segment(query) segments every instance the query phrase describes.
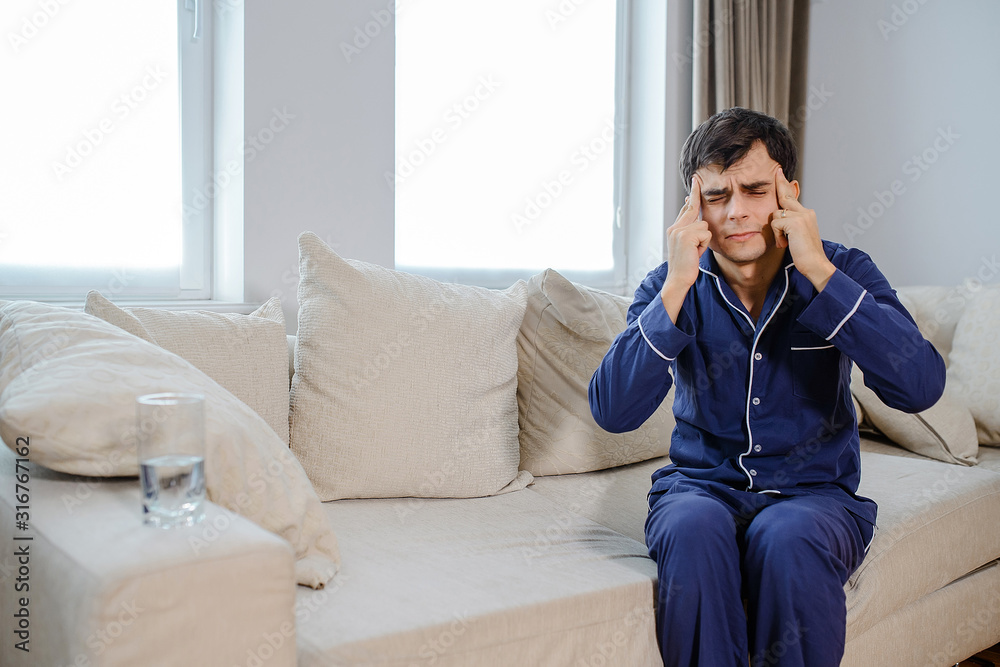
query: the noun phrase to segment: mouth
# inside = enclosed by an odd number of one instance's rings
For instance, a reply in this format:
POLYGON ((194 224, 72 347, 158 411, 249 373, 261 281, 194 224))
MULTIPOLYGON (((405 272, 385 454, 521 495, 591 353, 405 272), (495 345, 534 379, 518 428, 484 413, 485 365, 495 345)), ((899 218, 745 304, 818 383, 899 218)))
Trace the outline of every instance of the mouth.
POLYGON ((746 241, 761 233, 758 231, 748 231, 750 232, 745 232, 726 236, 726 239, 731 241, 740 242, 746 241))

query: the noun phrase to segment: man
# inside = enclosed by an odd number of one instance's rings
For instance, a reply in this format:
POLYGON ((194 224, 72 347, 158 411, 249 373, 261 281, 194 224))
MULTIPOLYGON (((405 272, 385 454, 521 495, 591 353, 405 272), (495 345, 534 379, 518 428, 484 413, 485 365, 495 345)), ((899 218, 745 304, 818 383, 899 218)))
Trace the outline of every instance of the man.
POLYGON ((653 413, 676 381, 670 464, 653 473, 645 531, 648 550, 658 567, 657 633, 665 665, 746 666, 748 653, 752 665, 838 666, 844 650, 846 623, 844 584, 863 559, 875 531, 876 503, 856 494, 860 478, 859 436, 849 388, 851 363, 858 364, 868 384, 888 406, 913 413, 931 407, 943 392, 945 369, 940 355, 923 337, 868 254, 820 239, 815 212, 799 204, 795 149, 786 127, 769 116, 738 107, 714 115, 693 132, 683 147, 680 168, 691 193, 667 235, 667 262, 652 271, 636 291, 625 331, 618 336, 590 382, 590 404, 597 423, 612 433, 636 429, 653 413))

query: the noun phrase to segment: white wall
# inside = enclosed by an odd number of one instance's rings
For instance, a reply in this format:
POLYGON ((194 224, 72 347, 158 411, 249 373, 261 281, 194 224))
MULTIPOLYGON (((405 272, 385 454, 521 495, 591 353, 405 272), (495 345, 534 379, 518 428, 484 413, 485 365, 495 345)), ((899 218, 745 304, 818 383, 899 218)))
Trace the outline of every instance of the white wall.
POLYGON ((990 264, 1000 252, 1000 224, 995 207, 1000 143, 997 119, 1000 108, 1000 43, 995 34, 1000 22, 1000 4, 992 0, 840 0, 812 2, 810 27, 809 82, 817 92, 806 125, 802 179, 804 203, 817 211, 823 237, 867 250, 893 285, 920 284, 956 285, 968 277, 1000 281, 998 270, 990 264), (859 225, 859 208, 871 210, 859 225))
POLYGON ((258 303, 275 294, 281 297, 291 332, 297 307, 298 257, 296 237, 303 231, 313 231, 344 256, 392 267, 394 251, 393 229, 394 197, 382 174, 394 170, 394 17, 386 8, 396 3, 385 0, 352 0, 348 2, 321 0, 284 0, 280 2, 245 2, 244 136, 265 138, 276 109, 294 116, 252 159, 247 157, 244 180, 244 237, 245 301, 258 303), (373 24, 380 30, 349 62, 340 48, 341 41, 353 45, 356 30, 375 20, 371 12, 388 25, 373 24))

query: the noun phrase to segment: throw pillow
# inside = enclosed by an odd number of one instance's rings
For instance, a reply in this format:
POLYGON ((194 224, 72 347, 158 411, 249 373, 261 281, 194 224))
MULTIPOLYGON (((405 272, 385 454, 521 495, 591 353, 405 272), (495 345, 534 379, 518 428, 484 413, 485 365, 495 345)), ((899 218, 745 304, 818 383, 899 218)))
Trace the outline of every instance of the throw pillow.
POLYGON ((299 323, 291 395, 291 445, 322 500, 387 497, 476 497, 518 489, 530 483, 530 475, 518 473, 516 380, 517 364, 516 337, 525 306, 523 282, 506 292, 440 282, 362 262, 342 259, 313 233, 300 235, 299 323))
POLYGON ((180 311, 134 307, 122 309, 94 290, 87 294, 85 311, 185 359, 249 406, 263 418, 287 445, 288 439, 289 386, 287 373, 288 357, 284 318, 279 301, 275 296, 249 315, 216 313, 196 310, 180 311))
MULTIPOLYGON (((29 436, 31 461, 63 473, 98 476, 138 476, 135 436, 135 400, 138 395, 168 391, 198 393, 205 395, 206 460, 205 467, 208 499, 245 517, 288 541, 296 553, 298 582, 320 589, 335 573, 339 563, 338 545, 318 500, 296 458, 260 416, 187 361, 86 313, 33 302, 0 302, 0 438, 10 446, 23 436, 29 436)), ((138 503, 135 520, 140 521, 138 503)))
POLYGON ((954 382, 957 396, 969 408, 975 421, 980 444, 1000 445, 1000 289, 988 288, 980 291, 969 302, 956 327, 952 348, 949 375, 954 382))
POLYGON ((930 408, 915 414, 906 413, 886 406, 874 391, 864 385, 862 371, 854 365, 851 381, 851 390, 854 397, 863 408, 865 420, 898 445, 912 452, 949 463, 972 465, 977 464, 978 446, 975 424, 969 410, 957 400, 949 386, 939 401, 930 408))
POLYGON ((655 458, 668 454, 674 422, 672 411, 673 387, 655 413, 637 430, 622 434, 611 434, 600 428, 592 418, 588 397, 589 381, 615 338, 626 326, 626 312, 631 302, 628 298, 577 285, 550 269, 529 279, 527 310, 518 335, 518 402, 520 430, 521 467, 538 476, 593 471, 655 458))

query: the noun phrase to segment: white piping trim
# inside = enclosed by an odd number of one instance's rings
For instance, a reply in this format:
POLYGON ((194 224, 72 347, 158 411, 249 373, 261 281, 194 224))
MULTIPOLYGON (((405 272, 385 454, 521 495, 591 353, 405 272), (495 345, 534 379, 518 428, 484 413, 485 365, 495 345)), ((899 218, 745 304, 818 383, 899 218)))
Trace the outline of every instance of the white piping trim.
POLYGON ((861 294, 851 310, 847 314, 836 327, 832 333, 825 340, 831 340, 839 331, 846 322, 858 309, 864 297, 867 293, 866 288, 861 294))
POLYGON ((790 349, 794 351, 817 350, 828 349, 836 346, 832 345, 809 347, 791 347, 790 349))
POLYGON ((733 308, 743 315, 753 330, 755 327, 753 320, 745 312, 734 305, 728 299, 721 288, 720 278, 714 274, 710 274, 714 276, 718 291, 725 301, 733 308))
POLYGON ((646 335, 643 329, 640 316, 636 320, 641 334, 643 338, 649 347, 660 357, 665 360, 669 362, 675 360, 666 356, 662 353, 652 344, 650 340, 646 335))
POLYGON ((786 280, 783 292, 779 300, 772 309, 767 319, 761 327, 760 332, 755 335, 752 347, 750 353, 750 370, 748 384, 746 409, 745 412, 745 422, 747 426, 748 438, 748 446, 747 451, 739 455, 738 460, 738 464, 745 473, 749 481, 748 491, 753 488, 753 477, 743 464, 743 458, 751 453, 753 449, 753 436, 749 418, 750 403, 751 401, 754 370, 754 357, 757 344, 766 327, 777 312, 789 288, 789 274, 788 270, 791 264, 785 267, 785 274, 786 280))
POLYGON ((868 542, 864 549, 864 553, 867 554, 876 534, 877 530, 877 526, 873 526, 873 531, 872 536, 868 542))

